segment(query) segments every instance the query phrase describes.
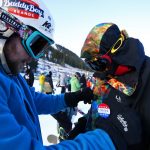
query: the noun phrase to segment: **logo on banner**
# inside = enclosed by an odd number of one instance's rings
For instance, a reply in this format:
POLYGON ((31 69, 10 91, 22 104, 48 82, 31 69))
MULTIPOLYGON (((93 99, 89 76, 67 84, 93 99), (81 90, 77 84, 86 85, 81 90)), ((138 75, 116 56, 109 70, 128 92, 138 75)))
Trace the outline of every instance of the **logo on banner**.
POLYGON ((104 103, 103 103, 99 105, 98 108, 98 112, 101 117, 105 118, 109 117, 110 113, 110 109, 108 105, 104 103))
POLYGON ((39 5, 31 0, 30 1, 28 0, 15 1, 13 0, 3 0, 3 2, 2 6, 4 7, 8 7, 8 12, 12 13, 13 14, 28 18, 40 19, 39 18, 39 17, 43 17, 44 19, 44 12, 43 10, 39 8, 39 5))

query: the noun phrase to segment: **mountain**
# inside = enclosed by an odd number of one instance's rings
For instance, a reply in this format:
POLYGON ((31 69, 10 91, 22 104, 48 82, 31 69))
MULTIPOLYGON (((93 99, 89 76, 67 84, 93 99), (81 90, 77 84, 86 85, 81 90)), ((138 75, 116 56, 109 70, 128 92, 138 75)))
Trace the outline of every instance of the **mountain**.
POLYGON ((81 73, 83 73, 92 72, 92 71, 85 63, 82 59, 70 50, 58 44, 54 45, 56 46, 52 46, 48 47, 46 54, 41 58, 37 60, 33 61, 30 65, 32 69, 33 68, 35 73, 39 74, 41 71, 42 70, 46 73, 48 73, 50 70, 54 72, 54 74, 58 72, 63 72, 64 69, 62 68, 68 68, 67 72, 70 72, 72 74, 74 72, 74 68, 80 72, 81 73))
POLYGON ((66 64, 70 65, 70 66, 85 70, 90 71, 90 69, 81 58, 74 53, 70 50, 58 44, 54 45, 57 47, 49 47, 48 51, 46 55, 47 60, 48 60, 55 63, 59 64, 63 66, 66 64))

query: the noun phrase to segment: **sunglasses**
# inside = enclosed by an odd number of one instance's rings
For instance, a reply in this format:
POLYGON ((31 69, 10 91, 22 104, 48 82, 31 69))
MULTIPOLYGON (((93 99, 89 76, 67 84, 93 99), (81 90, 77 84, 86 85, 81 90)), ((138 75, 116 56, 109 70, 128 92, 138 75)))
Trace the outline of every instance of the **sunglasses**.
POLYGON ((53 41, 48 38, 43 34, 38 31, 33 31, 31 28, 24 24, 18 19, 14 16, 9 13, 0 7, 0 24, 4 27, 6 28, 5 31, 3 30, 4 33, 6 30, 6 29, 9 30, 9 29, 17 33, 18 33, 22 40, 22 44, 24 47, 26 51, 32 58, 37 59, 43 56, 44 56, 45 51, 47 50, 50 45, 54 44, 54 41, 53 41))
POLYGON ((125 40, 125 36, 124 38, 123 34, 121 34, 120 37, 112 47, 111 50, 111 54, 113 54, 117 52, 118 50, 122 45, 124 40, 125 40))

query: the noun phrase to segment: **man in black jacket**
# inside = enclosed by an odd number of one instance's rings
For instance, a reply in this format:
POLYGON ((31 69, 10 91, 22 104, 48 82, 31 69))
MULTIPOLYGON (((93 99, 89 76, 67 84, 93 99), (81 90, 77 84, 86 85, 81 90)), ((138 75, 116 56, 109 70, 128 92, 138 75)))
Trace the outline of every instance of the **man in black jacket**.
POLYGON ((46 94, 52 94, 53 93, 54 95, 54 89, 52 76, 52 72, 50 70, 48 75, 46 75, 46 79, 44 80, 46 80, 45 83, 46 81, 49 85, 49 91, 46 92, 46 94))
MULTIPOLYGON (((109 132, 111 132, 109 126, 111 123, 109 121, 114 119, 111 115, 112 113, 116 113, 125 108, 130 108, 135 111, 140 115, 142 121, 143 133, 143 138, 141 143, 137 146, 128 146, 128 149, 141 149, 145 150, 150 149, 149 138, 150 140, 150 119, 149 112, 150 102, 149 98, 150 76, 150 68, 149 70, 150 62, 150 58, 145 55, 144 49, 142 43, 137 39, 129 37, 125 30, 120 31, 117 25, 112 23, 102 23, 97 25, 91 30, 86 39, 81 52, 81 57, 85 58, 85 62, 89 65, 89 67, 95 71, 94 76, 97 80, 96 84, 94 88, 94 94, 98 97, 94 99, 97 101, 93 102, 91 111, 90 111, 89 115, 91 119, 84 117, 79 120, 79 124, 75 128, 70 134, 70 138, 76 137, 77 132, 83 132, 99 127, 104 129, 109 132), (103 121, 108 121, 108 126, 103 126, 103 121), (96 119, 100 116, 105 119, 96 119), (83 129, 78 130, 81 125, 83 129)), ((128 143, 133 142, 132 136, 131 135, 128 139, 128 143)), ((127 126, 122 118, 122 123, 127 126)), ((135 119, 134 117, 130 119, 135 119)), ((120 117, 117 118, 120 119, 120 117)))

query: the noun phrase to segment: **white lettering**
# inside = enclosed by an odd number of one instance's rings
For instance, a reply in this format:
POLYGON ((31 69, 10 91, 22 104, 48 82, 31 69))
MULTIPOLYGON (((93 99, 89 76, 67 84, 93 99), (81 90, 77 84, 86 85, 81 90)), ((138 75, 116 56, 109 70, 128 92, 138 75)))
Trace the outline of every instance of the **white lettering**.
POLYGON ((35 7, 33 6, 35 5, 30 5, 30 7, 29 11, 33 12, 40 15, 41 17, 43 14, 43 12, 39 9, 35 7))
POLYGON ((25 16, 34 18, 34 14, 26 11, 24 11, 13 9, 15 10, 13 10, 15 14, 20 14, 25 16))
POLYGON ((127 120, 126 122, 121 114, 119 114, 118 113, 117 118, 120 122, 124 128, 124 131, 127 132, 128 130, 128 125, 127 120))
POLYGON ((44 17, 44 11, 39 8, 34 6, 34 5, 23 2, 18 1, 20 2, 15 2, 11 0, 4 0, 3 5, 5 7, 10 7, 11 6, 15 8, 15 7, 23 9, 27 11, 32 12, 38 14, 42 17, 44 17))

